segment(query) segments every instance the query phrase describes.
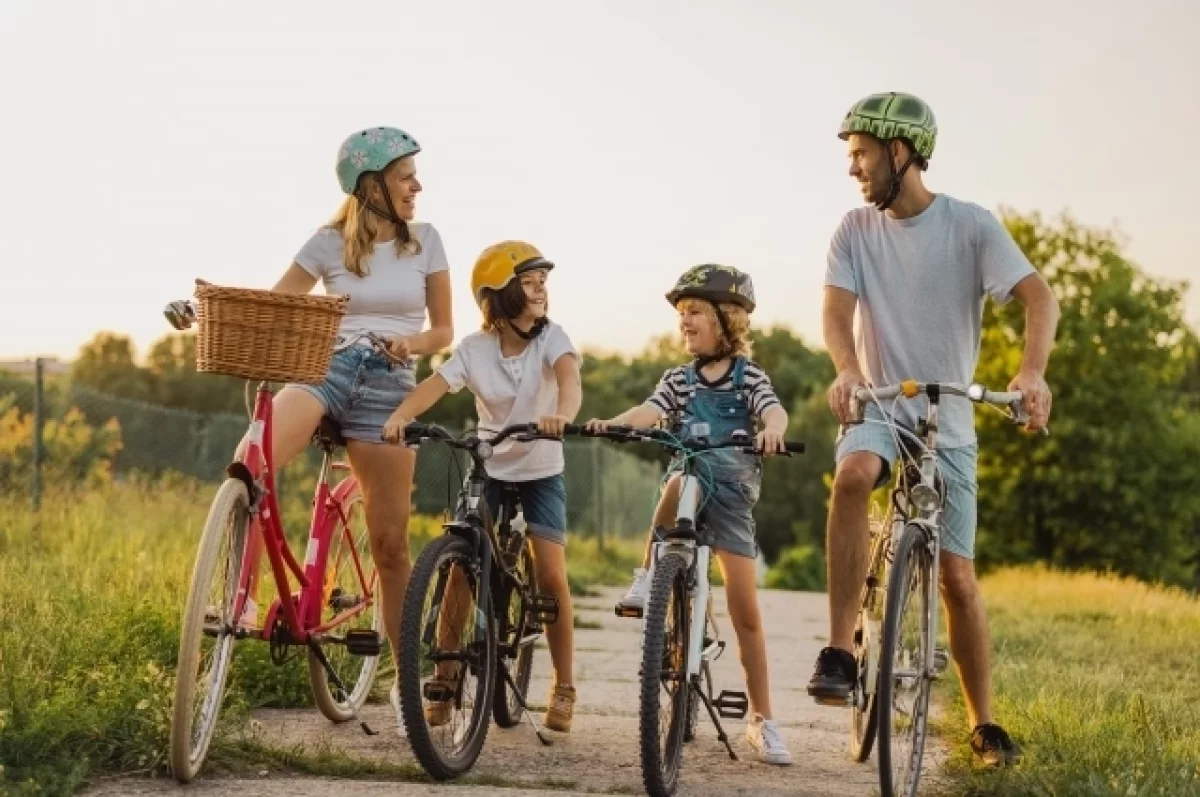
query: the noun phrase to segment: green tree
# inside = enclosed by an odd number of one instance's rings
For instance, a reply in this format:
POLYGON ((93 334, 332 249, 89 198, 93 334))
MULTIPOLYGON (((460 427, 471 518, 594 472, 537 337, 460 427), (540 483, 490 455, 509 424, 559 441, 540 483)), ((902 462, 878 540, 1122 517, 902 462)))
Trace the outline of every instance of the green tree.
MULTIPOLYGON (((1197 530, 1200 519, 1200 414, 1181 394, 1197 385, 1196 337, 1183 321, 1183 295, 1187 285, 1150 278, 1122 254, 1120 244, 1110 232, 1082 227, 1067 216, 1049 224, 1036 214, 1022 216, 1007 210, 1002 215, 1013 238, 1054 289, 1063 311, 1047 377, 1055 396, 1049 438, 1020 434, 992 413, 980 410, 979 496, 980 504, 979 558, 982 564, 1037 560, 1068 568, 1109 569, 1147 579, 1200 586, 1197 530)), ((1003 389, 1019 367, 1025 318, 1018 302, 1001 307, 989 304, 986 312, 978 380, 1003 389)))
POLYGON ((97 390, 121 397, 145 401, 151 398, 150 381, 145 371, 136 364, 134 347, 129 337, 106 331, 101 331, 82 347, 72 367, 71 376, 73 381, 97 390))
POLYGON ((244 380, 232 377, 196 372, 196 336, 188 332, 164 335, 152 345, 146 359, 145 371, 151 387, 151 393, 147 400, 170 407, 208 413, 217 412, 245 412, 244 380))

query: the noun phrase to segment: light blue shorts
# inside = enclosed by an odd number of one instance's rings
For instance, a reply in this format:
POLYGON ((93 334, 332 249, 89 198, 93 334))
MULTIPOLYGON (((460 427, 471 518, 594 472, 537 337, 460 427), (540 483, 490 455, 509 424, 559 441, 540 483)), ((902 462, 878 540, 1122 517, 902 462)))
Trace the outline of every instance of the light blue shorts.
POLYGON ((325 381, 316 385, 299 384, 293 385, 315 396, 324 406, 326 415, 338 423, 345 438, 374 443, 382 443, 382 428, 391 414, 416 386, 415 372, 412 368, 392 363, 373 349, 363 346, 351 346, 334 353, 325 381))
POLYGON ((510 487, 517 490, 529 534, 565 546, 566 526, 566 489, 563 474, 522 482, 506 482, 488 478, 485 494, 493 519, 497 516, 506 489, 510 487))
MULTIPOLYGON (((946 489, 946 496, 942 514, 941 543, 942 549, 963 558, 974 559, 977 517, 977 482, 976 475, 977 445, 940 449, 937 453, 946 489)), ((864 451, 876 454, 883 462, 879 480, 875 485, 877 489, 890 483, 893 463, 899 459, 899 451, 889 429, 877 423, 866 423, 844 427, 837 440, 836 460, 839 464, 848 454, 864 451)), ((882 419, 878 413, 868 410, 867 417, 871 419, 882 419)))

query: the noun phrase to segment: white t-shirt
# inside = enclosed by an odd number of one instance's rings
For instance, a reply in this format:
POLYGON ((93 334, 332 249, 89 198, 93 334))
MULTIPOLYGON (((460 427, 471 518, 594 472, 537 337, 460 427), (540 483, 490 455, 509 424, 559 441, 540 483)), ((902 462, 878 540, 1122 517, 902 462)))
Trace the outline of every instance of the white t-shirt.
POLYGON ((421 253, 398 256, 394 240, 375 244, 374 252, 365 261, 368 273, 363 278, 346 271, 343 260, 343 239, 340 232, 330 227, 322 227, 307 241, 294 258, 295 262, 315 277, 321 279, 327 294, 350 295, 347 311, 341 322, 340 331, 344 336, 372 332, 387 336, 410 336, 423 331, 426 317, 426 279, 429 274, 449 269, 440 234, 431 224, 416 223, 409 225, 411 236, 421 244, 421 253))
MULTIPOLYGON (((558 387, 553 365, 564 355, 580 356, 562 327, 550 321, 543 330, 518 356, 506 357, 501 354, 499 334, 477 331, 465 336, 452 355, 438 370, 453 393, 467 387, 474 396, 481 432, 497 432, 505 426, 532 422, 557 410, 558 387)), ((556 475, 564 471, 562 444, 557 441, 516 442, 510 439, 499 445, 486 464, 487 474, 494 479, 513 482, 530 481, 556 475)))

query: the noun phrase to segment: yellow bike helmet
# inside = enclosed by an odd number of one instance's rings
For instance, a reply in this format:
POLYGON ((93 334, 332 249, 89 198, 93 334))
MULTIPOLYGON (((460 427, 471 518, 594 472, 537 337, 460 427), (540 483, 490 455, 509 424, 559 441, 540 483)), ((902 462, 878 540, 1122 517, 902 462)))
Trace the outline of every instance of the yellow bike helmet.
POLYGON ((484 289, 501 290, 520 274, 533 269, 551 270, 555 265, 544 258, 538 249, 530 244, 519 241, 504 241, 491 246, 484 250, 477 259, 473 268, 471 282, 472 292, 477 304, 482 306, 484 289))

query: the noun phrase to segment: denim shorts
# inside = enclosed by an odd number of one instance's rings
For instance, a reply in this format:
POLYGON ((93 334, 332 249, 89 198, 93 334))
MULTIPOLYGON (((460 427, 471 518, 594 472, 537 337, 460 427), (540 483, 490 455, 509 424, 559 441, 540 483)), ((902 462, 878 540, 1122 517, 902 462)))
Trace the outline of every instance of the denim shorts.
POLYGON ((325 381, 317 385, 297 384, 289 386, 304 390, 317 398, 323 405, 326 415, 338 423, 345 438, 374 443, 382 443, 382 428, 391 414, 415 387, 416 382, 414 369, 391 362, 371 348, 360 346, 351 346, 334 353, 325 381))
POLYGON ((565 546, 566 522, 566 494, 564 476, 560 474, 540 479, 521 482, 506 482, 488 478, 485 496, 491 515, 496 518, 506 488, 511 487, 517 490, 524 518, 529 534, 565 546))
MULTIPOLYGON (((744 457, 745 464, 733 466, 706 466, 701 456, 693 469, 703 486, 700 510, 697 519, 706 529, 706 541, 714 549, 749 558, 757 558, 759 551, 756 536, 756 526, 752 512, 760 497, 761 487, 761 463, 750 457, 744 457)), ((682 470, 674 460, 667 469, 666 479, 682 470)))
MULTIPOLYGON (((941 546, 943 550, 966 559, 974 559, 977 515, 976 444, 958 447, 939 449, 937 455, 946 488, 945 501, 941 518, 941 546)), ((877 455, 883 462, 880 476, 875 488, 883 487, 891 482, 892 465, 899 459, 899 452, 890 430, 878 423, 864 423, 843 428, 837 441, 836 460, 839 464, 850 453, 866 451, 877 455)), ((868 407, 866 418, 882 421, 882 416, 875 407, 868 407)))

